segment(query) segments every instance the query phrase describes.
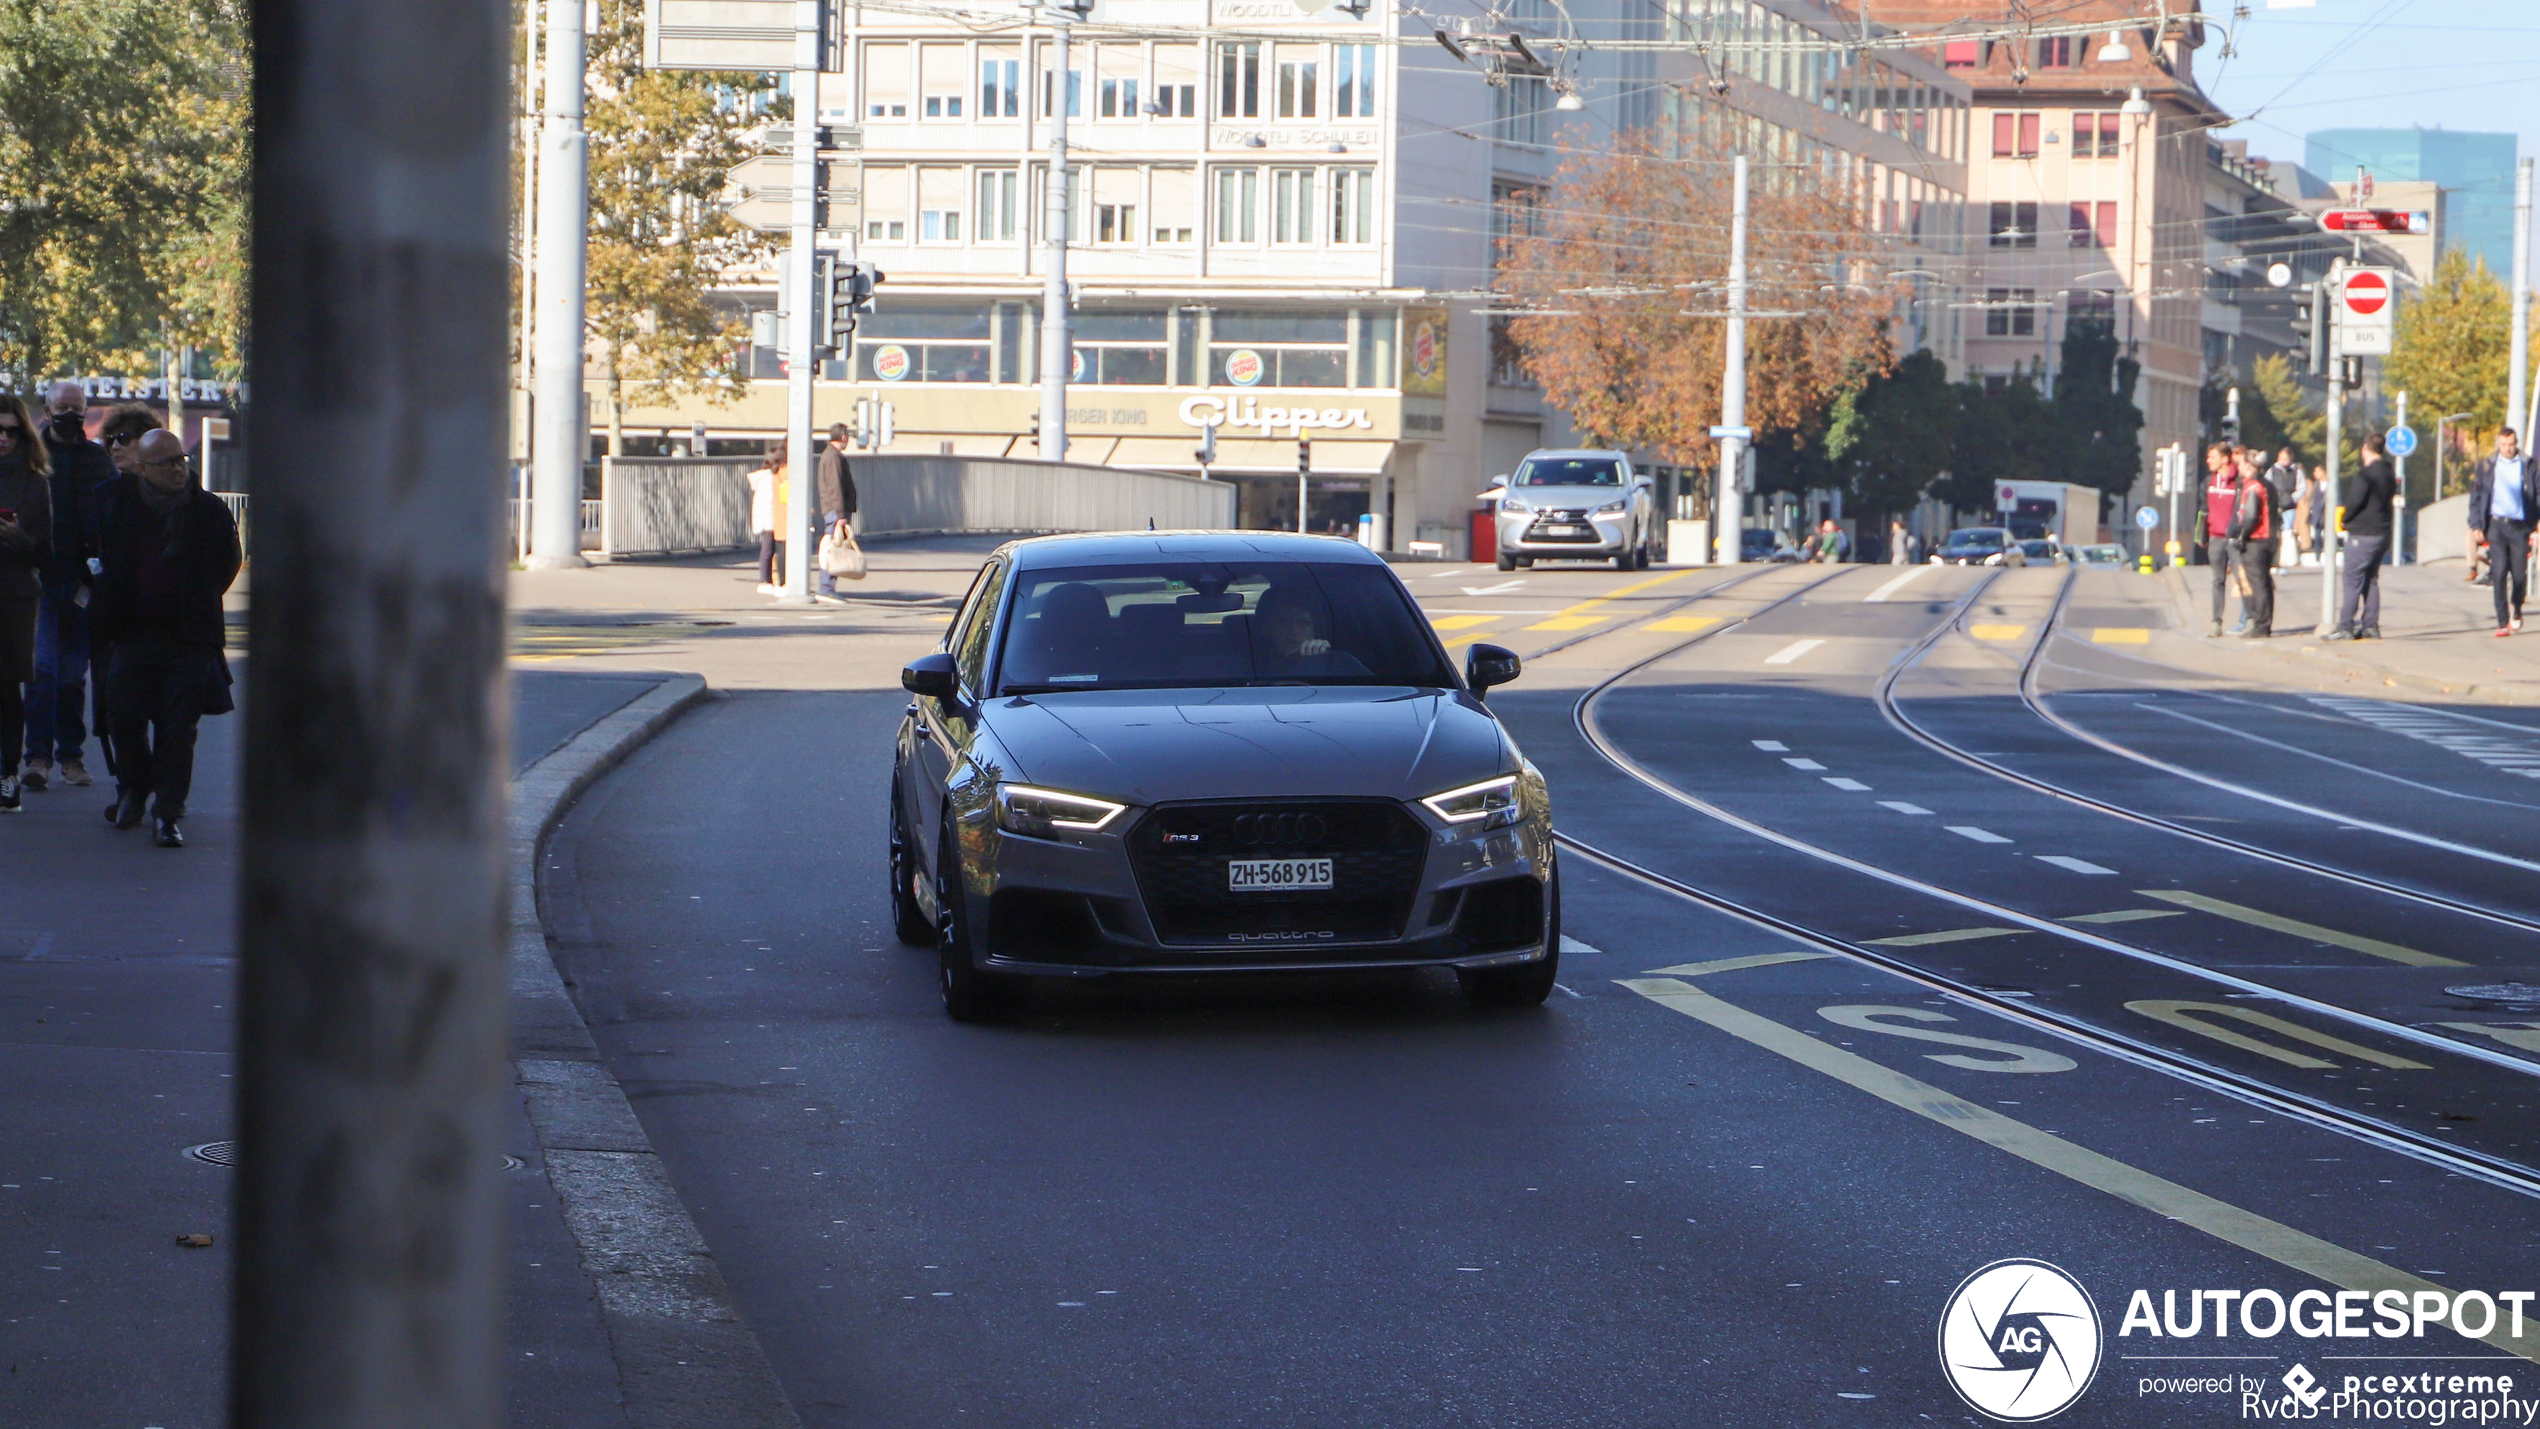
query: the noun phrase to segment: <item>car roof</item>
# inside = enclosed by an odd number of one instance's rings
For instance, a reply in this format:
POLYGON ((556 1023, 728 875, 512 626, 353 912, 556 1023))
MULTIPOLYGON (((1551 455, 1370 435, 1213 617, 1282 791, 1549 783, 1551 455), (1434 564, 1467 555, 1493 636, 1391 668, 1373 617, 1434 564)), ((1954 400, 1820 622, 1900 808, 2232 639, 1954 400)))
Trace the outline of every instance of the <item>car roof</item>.
POLYGON ((1007 543, 997 552, 1010 558, 1017 569, 1178 561, 1225 562, 1251 560, 1308 561, 1326 563, 1384 564, 1381 556, 1347 537, 1266 531, 1172 530, 1065 534, 1030 538, 1007 543))
POLYGON ((1529 452, 1525 459, 1591 457, 1625 459, 1626 453, 1608 449, 1583 449, 1537 449, 1529 452))

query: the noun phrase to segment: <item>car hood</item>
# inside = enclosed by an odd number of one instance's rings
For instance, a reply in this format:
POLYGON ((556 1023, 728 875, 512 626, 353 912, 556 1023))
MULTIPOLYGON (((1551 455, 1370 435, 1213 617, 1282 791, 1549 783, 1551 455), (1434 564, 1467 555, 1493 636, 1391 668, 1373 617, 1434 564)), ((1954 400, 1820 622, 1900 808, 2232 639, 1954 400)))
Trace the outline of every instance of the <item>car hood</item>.
POLYGON ((1260 688, 1058 693, 993 699, 983 711, 988 730, 1013 766, 1007 777, 1142 804, 1201 799, 1383 795, 1410 800, 1515 770, 1516 750, 1496 720, 1469 693, 1395 687, 1260 688))
POLYGON ((1617 486, 1557 486, 1549 487, 1529 486, 1508 489, 1507 497, 1537 507, 1585 508, 1591 509, 1609 502, 1626 499, 1630 489, 1617 486))

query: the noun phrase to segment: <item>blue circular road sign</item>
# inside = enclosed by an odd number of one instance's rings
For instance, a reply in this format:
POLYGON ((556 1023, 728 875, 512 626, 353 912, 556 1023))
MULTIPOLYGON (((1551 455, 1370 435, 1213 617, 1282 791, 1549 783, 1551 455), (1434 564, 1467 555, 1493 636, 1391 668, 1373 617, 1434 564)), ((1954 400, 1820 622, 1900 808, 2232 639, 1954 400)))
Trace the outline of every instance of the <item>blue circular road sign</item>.
POLYGON ((2416 435, 2412 429, 2404 426, 2394 426, 2385 435, 2386 447, 2394 457, 2406 457, 2413 454, 2418 444, 2416 435))
POLYGON ((2156 528, 2160 521, 2160 514, 2153 505, 2145 505, 2138 508, 2134 516, 2135 523, 2142 530, 2149 531, 2156 528))

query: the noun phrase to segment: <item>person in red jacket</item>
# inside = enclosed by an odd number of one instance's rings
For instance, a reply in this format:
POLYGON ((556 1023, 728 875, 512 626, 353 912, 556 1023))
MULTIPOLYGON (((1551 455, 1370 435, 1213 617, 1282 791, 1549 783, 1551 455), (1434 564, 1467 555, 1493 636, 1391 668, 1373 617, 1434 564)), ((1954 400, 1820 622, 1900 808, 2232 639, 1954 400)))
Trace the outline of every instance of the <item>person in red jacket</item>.
POLYGON ((2276 492, 2258 469, 2256 455, 2244 448, 2233 453, 2238 479, 2230 533, 2248 595, 2245 606, 2248 619, 2243 638, 2270 638, 2275 594, 2272 570, 2278 524, 2276 492))
POLYGON ((2208 476, 2205 491, 2205 514, 2202 525, 2205 554, 2212 575, 2212 637, 2223 635, 2223 614, 2230 573, 2237 557, 2231 530, 2240 494, 2239 472, 2229 443, 2217 443, 2209 447, 2205 457, 2208 476))

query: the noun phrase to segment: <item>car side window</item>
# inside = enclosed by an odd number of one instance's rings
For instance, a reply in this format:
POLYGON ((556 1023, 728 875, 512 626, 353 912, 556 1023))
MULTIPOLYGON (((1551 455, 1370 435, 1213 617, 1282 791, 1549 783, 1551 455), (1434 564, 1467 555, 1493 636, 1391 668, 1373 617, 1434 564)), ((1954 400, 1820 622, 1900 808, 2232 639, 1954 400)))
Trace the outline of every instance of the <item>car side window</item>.
POLYGON ((953 646, 961 685, 974 695, 985 690, 985 668, 997 609, 1009 569, 1000 561, 987 571, 975 591, 953 646))

